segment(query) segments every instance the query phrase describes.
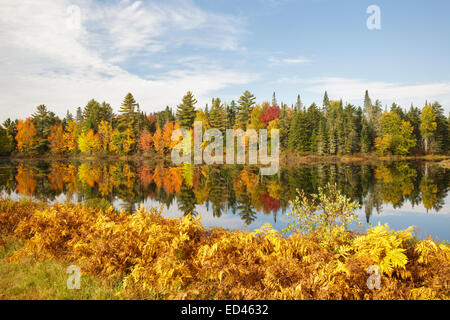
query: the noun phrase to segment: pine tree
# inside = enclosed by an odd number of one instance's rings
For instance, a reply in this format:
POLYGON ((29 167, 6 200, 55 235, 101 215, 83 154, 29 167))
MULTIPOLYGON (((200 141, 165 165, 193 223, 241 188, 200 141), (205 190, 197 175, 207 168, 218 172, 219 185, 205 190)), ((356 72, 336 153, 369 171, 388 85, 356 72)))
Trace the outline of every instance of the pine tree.
POLYGON ((299 94, 298 94, 296 103, 294 109, 297 110, 301 110, 302 106, 302 104, 301 99, 299 94))
POLYGON ((371 149, 372 146, 371 135, 368 122, 365 116, 363 115, 362 119, 361 134, 360 143, 361 147, 361 151, 364 153, 369 153, 371 149))
POLYGON ((83 118, 84 120, 82 126, 82 130, 86 132, 91 129, 94 130, 94 133, 98 131, 100 105, 96 100, 92 99, 91 99, 85 107, 83 111, 83 118))
POLYGON ((118 127, 120 131, 124 131, 127 129, 132 129, 134 132, 135 125, 136 113, 135 109, 137 105, 136 101, 131 93, 128 93, 125 97, 119 110, 121 114, 119 118, 119 120, 118 127))
POLYGON ((327 112, 329 105, 329 100, 328 96, 327 91, 325 91, 323 99, 323 106, 324 110, 326 110, 327 112))
POLYGON ((190 91, 189 90, 182 100, 182 103, 177 106, 177 112, 176 116, 177 120, 179 123, 181 128, 189 129, 192 128, 195 118, 196 114, 195 105, 197 101, 194 97, 192 92, 190 91))
POLYGON ((215 128, 221 130, 224 134, 226 127, 226 116, 224 107, 221 103, 221 99, 217 98, 212 100, 212 107, 208 118, 211 128, 215 128))
POLYGON ((13 137, 8 133, 7 129, 4 129, 0 124, 0 155, 5 156, 5 155, 9 155, 14 149, 13 137))
POLYGON ((48 141, 47 139, 50 132, 50 128, 55 124, 60 121, 53 112, 47 110, 46 105, 39 105, 36 112, 32 116, 32 120, 37 132, 36 136, 37 146, 38 144, 37 152, 42 153, 48 151, 48 141))
POLYGON ((450 139, 449 134, 448 123, 446 118, 444 114, 444 111, 442 107, 438 102, 433 102, 432 107, 436 115, 436 129, 431 142, 430 151, 435 153, 446 154, 449 149, 450 139))
POLYGON ((238 113, 236 119, 236 125, 244 130, 246 130, 250 119, 250 115, 252 111, 253 106, 255 103, 255 96, 248 91, 245 91, 238 101, 238 113))
POLYGON ((310 130, 308 120, 306 114, 302 109, 298 111, 294 110, 292 116, 291 124, 290 124, 288 144, 289 149, 293 150, 302 151, 308 151, 310 148, 310 130))
POLYGON ((228 128, 233 128, 235 124, 237 109, 236 104, 234 100, 233 99, 228 107, 227 105, 227 112, 228 128))
POLYGON ((83 121, 83 117, 81 107, 79 107, 77 108, 76 117, 76 121, 78 124, 82 122, 83 121))
POLYGON ((272 102, 273 107, 274 105, 278 105, 277 102, 275 91, 274 93, 273 91, 272 102))
POLYGON ((420 117, 421 113, 420 109, 415 107, 411 104, 411 106, 409 110, 405 115, 405 120, 410 122, 413 128, 413 137, 414 135, 416 141, 416 145, 414 148, 414 153, 416 153, 422 150, 422 138, 420 130, 420 117))
POLYGON ((321 119, 319 123, 319 127, 317 137, 316 150, 317 154, 322 155, 323 155, 327 152, 328 148, 327 143, 327 135, 326 124, 325 120, 321 119))

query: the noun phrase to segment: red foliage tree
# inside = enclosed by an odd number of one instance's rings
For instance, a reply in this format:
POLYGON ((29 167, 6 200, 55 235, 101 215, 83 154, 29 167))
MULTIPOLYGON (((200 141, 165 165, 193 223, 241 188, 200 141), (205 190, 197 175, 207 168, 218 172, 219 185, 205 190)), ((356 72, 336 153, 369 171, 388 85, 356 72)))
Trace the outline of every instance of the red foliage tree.
POLYGON ((274 120, 279 118, 280 114, 280 110, 279 106, 275 105, 272 105, 272 106, 266 109, 261 115, 261 120, 264 125, 267 126, 270 121, 274 120))

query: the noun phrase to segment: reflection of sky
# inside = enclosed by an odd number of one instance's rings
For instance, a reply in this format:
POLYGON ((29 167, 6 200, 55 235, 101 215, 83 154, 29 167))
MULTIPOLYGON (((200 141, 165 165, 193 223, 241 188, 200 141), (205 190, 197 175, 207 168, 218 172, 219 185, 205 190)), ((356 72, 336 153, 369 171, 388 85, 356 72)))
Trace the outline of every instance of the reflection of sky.
MULTIPOLYGON (((443 207, 437 212, 432 209, 427 212, 426 208, 422 204, 413 206, 408 202, 403 203, 402 208, 394 208, 390 203, 384 203, 379 214, 375 208, 370 219, 370 223, 374 226, 379 223, 383 224, 387 223, 393 230, 402 230, 415 225, 418 237, 423 238, 430 235, 436 239, 450 241, 450 194, 445 199, 443 207)), ((220 218, 213 216, 211 205, 209 210, 203 205, 196 205, 196 211, 201 219, 201 223, 205 228, 214 227, 221 227, 227 229, 236 229, 252 231, 259 228, 266 223, 270 223, 277 231, 287 227, 288 221, 280 209, 276 215, 276 222, 274 214, 265 215, 261 212, 257 212, 256 218, 250 225, 246 225, 237 212, 233 214, 231 209, 225 210, 220 218)), ((173 201, 169 207, 164 207, 163 211, 163 215, 167 217, 182 217, 183 213, 178 209, 177 202, 173 201)), ((369 227, 366 221, 364 206, 355 212, 359 217, 365 228, 369 227)), ((160 202, 148 199, 143 204, 145 208, 156 207, 160 208, 160 202)), ((63 194, 56 197, 55 202, 64 202, 66 198, 63 194)), ((112 203, 116 208, 120 208, 124 201, 117 200, 112 203)), ((15 199, 20 197, 15 193, 11 193, 10 198, 15 199)))
MULTIPOLYGON (((379 223, 383 224, 387 223, 393 230, 402 230, 412 226, 416 226, 417 236, 423 238, 429 235, 440 240, 445 240, 450 241, 450 195, 445 198, 444 205, 437 213, 434 209, 427 211, 423 205, 412 206, 409 202, 405 202, 402 207, 396 209, 390 204, 383 204, 382 209, 378 214, 374 208, 371 218, 369 220, 373 227, 379 223)), ((273 214, 268 215, 258 212, 256 219, 250 225, 246 226, 243 220, 240 219, 239 213, 233 214, 231 210, 225 211, 220 218, 213 217, 212 210, 208 211, 205 205, 197 205, 196 210, 201 218, 202 225, 206 227, 222 227, 228 229, 254 230, 259 228, 266 223, 270 223, 277 231, 287 227, 288 221, 280 209, 276 215, 276 222, 273 214)), ((176 200, 168 208, 164 208, 163 215, 169 217, 182 217, 183 213, 177 209, 176 200)), ((356 213, 365 228, 369 227, 366 221, 364 206, 356 211, 356 213)), ((156 200, 147 200, 143 205, 147 208, 154 206, 161 206, 156 200)))

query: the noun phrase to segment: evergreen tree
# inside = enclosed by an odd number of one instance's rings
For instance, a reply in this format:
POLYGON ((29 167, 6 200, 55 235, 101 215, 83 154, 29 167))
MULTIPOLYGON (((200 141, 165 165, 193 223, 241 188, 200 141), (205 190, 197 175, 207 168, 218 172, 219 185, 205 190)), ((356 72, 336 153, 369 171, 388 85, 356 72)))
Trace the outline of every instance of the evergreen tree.
POLYGON ((9 134, 7 129, 3 128, 0 124, 0 155, 5 156, 10 154, 14 149, 14 141, 13 137, 9 134))
POLYGON ((288 143, 290 126, 290 122, 291 120, 289 114, 287 105, 282 103, 281 105, 280 118, 280 144, 281 148, 288 148, 288 143))
POLYGON ((60 121, 53 112, 47 110, 46 105, 39 105, 36 112, 32 116, 32 121, 37 132, 36 136, 37 146, 37 152, 42 153, 48 151, 48 141, 47 139, 49 135, 51 126, 55 124, 60 121))
POLYGON ((254 106, 256 97, 247 90, 243 94, 238 101, 238 113, 236 117, 236 125, 240 127, 245 131, 250 120, 250 115, 254 106))
POLYGON ((119 120, 118 127, 120 131, 124 131, 127 129, 131 129, 134 131, 135 127, 136 113, 135 109, 137 105, 136 101, 131 93, 129 93, 125 96, 124 101, 123 101, 119 110, 120 114, 119 120))
POLYGON ((325 91, 323 99, 323 107, 327 112, 329 105, 329 100, 328 96, 327 91, 325 91))
POLYGON ((176 117, 178 122, 180 123, 180 127, 183 128, 188 129, 192 128, 195 118, 196 114, 195 105, 197 101, 194 97, 192 92, 190 91, 189 90, 182 100, 182 103, 177 106, 177 113, 176 117))
POLYGON ((227 105, 227 114, 228 128, 233 128, 235 124, 237 109, 236 103, 233 99, 228 107, 227 105))
POLYGON ((98 129, 99 117, 100 105, 96 100, 92 99, 91 99, 85 107, 83 111, 83 119, 82 128, 85 133, 91 129, 94 130, 94 134, 98 129))
POLYGON ((81 107, 78 107, 76 113, 76 121, 78 124, 82 122, 83 120, 83 116, 82 112, 81 107))
POLYGON ((289 133, 289 139, 288 143, 289 149, 293 150, 302 151, 310 151, 310 129, 307 116, 303 109, 298 111, 294 110, 293 113, 289 133))
POLYGON ((302 104, 301 99, 299 94, 297 95, 297 99, 294 109, 297 110, 301 110, 302 106, 302 104))
POLYGON ((212 100, 212 107, 208 118, 211 128, 215 128, 221 130, 223 134, 224 133, 226 128, 226 115, 224 107, 221 104, 221 99, 217 98, 212 100))
POLYGON ((319 123, 318 133, 317 135, 316 150, 317 154, 322 155, 326 154, 328 149, 327 140, 327 134, 326 123, 324 119, 321 119, 319 123))
POLYGON ((362 118, 361 133, 360 143, 361 147, 361 151, 364 153, 369 153, 372 147, 371 133, 370 130, 368 122, 366 117, 363 114, 362 118))
POLYGON ((411 104, 411 106, 409 110, 405 115, 405 120, 410 122, 413 128, 413 135, 415 139, 416 143, 416 145, 414 148, 414 152, 416 153, 422 150, 422 137, 420 131, 420 117, 421 113, 420 109, 415 107, 411 104))
POLYGON ((431 140, 430 151, 434 153, 446 154, 449 149, 450 140, 449 133, 448 122, 444 114, 444 111, 442 107, 438 102, 433 102, 432 107, 436 115, 436 129, 434 134, 431 140))
POLYGON ((275 92, 273 92, 272 101, 272 105, 278 105, 277 102, 276 96, 275 92))

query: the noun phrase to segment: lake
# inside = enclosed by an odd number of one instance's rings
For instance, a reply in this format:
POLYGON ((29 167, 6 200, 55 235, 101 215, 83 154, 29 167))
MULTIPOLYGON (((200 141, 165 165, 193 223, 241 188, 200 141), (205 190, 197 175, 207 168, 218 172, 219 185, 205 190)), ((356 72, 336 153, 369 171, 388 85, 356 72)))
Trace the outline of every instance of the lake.
POLYGON ((284 215, 290 208, 290 201, 295 198, 298 189, 312 194, 328 183, 336 184, 343 194, 359 202, 361 206, 357 213, 364 227, 387 223, 395 230, 404 229, 412 225, 416 226, 419 238, 431 236, 440 240, 450 241, 450 171, 430 162, 378 162, 374 164, 314 164, 282 169, 275 176, 260 176, 258 167, 241 165, 209 166, 184 165, 173 167, 143 162, 105 161, 0 161, 0 190, 3 196, 17 197, 29 197, 50 202, 83 202, 92 207, 106 207, 110 205, 133 212, 141 205, 146 207, 163 206, 163 215, 170 217, 180 217, 189 213, 201 217, 204 227, 216 226, 231 229, 254 230, 269 222, 278 230, 285 228, 288 222, 284 215))

